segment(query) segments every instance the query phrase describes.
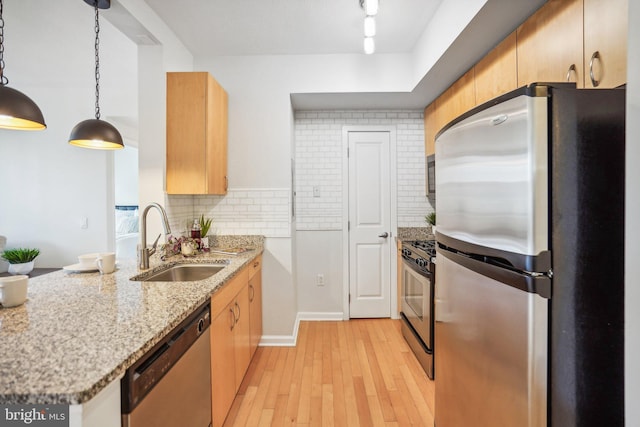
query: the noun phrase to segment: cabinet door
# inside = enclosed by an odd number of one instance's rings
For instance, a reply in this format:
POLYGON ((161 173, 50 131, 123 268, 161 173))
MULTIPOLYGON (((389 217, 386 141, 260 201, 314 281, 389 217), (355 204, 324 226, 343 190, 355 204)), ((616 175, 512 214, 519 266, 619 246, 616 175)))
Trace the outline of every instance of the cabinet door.
POLYGON ((577 87, 583 87, 585 77, 583 73, 583 0, 550 0, 517 29, 518 86, 523 86, 535 82, 576 82, 577 87))
POLYGON ((223 195, 227 193, 228 182, 227 173, 228 107, 227 93, 211 75, 208 74, 207 99, 207 112, 206 163, 207 172, 206 182, 207 186, 206 190, 206 194, 212 194, 223 195))
POLYGON ((238 295, 234 303, 234 309, 236 321, 234 329, 235 374, 235 381, 236 381, 234 393, 238 390, 240 386, 250 362, 251 358, 250 347, 250 318, 248 285, 245 285, 238 295))
POLYGON ((474 69, 471 68, 445 91, 436 101, 436 127, 438 132, 451 121, 475 106, 475 98, 474 69))
POLYGON ((230 303, 225 309, 220 311, 219 315, 213 320, 210 327, 211 341, 211 372, 212 394, 212 412, 213 426, 218 427, 222 426, 235 397, 236 392, 235 357, 234 344, 235 346, 235 336, 234 332, 235 326, 234 304, 230 303))
POLYGON ((168 194, 227 194, 227 137, 228 119, 227 93, 208 72, 177 72, 167 73, 166 162, 166 185, 168 194))
POLYGON ((437 129, 436 108, 436 103, 435 101, 425 108, 424 113, 424 122, 425 144, 425 155, 428 156, 435 153, 435 135, 439 129, 437 129))
POLYGON ((513 32, 475 65, 475 100, 477 105, 481 104, 509 91, 516 89, 518 84, 517 73, 516 38, 516 32, 513 32))
POLYGON ((166 120, 166 178, 167 194, 205 194, 206 190, 206 131, 207 73, 167 73, 166 120))
POLYGON ((584 51, 585 73, 585 87, 612 88, 626 83, 628 11, 628 0, 584 0, 584 51), (597 51, 599 57, 593 57, 597 51), (591 70, 593 74, 593 81, 590 74, 591 70))
POLYGON ((252 358, 256 350, 261 339, 262 333, 262 275, 261 270, 257 270, 249 280, 249 297, 250 311, 249 315, 250 319, 250 355, 252 358))

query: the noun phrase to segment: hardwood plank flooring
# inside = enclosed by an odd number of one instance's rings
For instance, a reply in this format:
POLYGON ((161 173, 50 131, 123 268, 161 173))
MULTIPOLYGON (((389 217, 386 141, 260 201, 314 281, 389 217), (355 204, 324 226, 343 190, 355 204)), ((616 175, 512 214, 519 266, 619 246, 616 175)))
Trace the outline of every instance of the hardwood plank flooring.
POLYGON ((287 426, 334 426, 338 427, 373 426, 396 427, 413 426, 433 427, 434 383, 429 380, 401 335, 399 321, 388 319, 357 319, 341 322, 301 322, 296 347, 259 347, 253 359, 226 420, 224 427, 287 426))

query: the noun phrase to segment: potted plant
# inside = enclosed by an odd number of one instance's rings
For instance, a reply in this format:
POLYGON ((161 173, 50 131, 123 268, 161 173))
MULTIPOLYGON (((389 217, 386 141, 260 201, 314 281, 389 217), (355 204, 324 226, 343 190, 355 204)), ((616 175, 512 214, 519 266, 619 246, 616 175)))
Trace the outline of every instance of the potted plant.
POLYGON ((10 263, 8 272, 15 275, 20 274, 27 274, 33 270, 34 266, 34 260, 40 253, 39 249, 33 248, 18 248, 14 249, 8 249, 0 256, 10 263))
POLYGON ((201 234, 201 238, 204 243, 203 242, 204 247, 208 248, 210 246, 210 242, 208 237, 206 237, 211 227, 213 219, 209 218, 205 218, 203 214, 200 217, 199 221, 201 234))
POLYGON ((436 232, 436 214, 434 210, 433 212, 432 212, 425 216, 425 221, 429 224, 431 225, 432 233, 433 234, 437 233, 436 232))

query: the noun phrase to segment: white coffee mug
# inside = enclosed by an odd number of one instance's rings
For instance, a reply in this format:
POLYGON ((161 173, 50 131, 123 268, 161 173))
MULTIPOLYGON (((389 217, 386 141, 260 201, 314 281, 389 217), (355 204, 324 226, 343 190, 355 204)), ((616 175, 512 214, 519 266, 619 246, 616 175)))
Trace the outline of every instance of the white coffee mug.
POLYGON ((97 264, 96 262, 99 255, 98 253, 91 253, 89 254, 85 254, 78 256, 78 260, 81 267, 84 268, 96 268, 97 264))
POLYGON ((21 305, 26 301, 27 297, 28 276, 24 275, 15 275, 17 276, 4 277, 0 277, 0 302, 3 307, 12 307, 21 305))
POLYGON ((112 253, 99 253, 96 261, 99 271, 104 274, 113 273, 115 270, 115 253, 111 252, 112 253))

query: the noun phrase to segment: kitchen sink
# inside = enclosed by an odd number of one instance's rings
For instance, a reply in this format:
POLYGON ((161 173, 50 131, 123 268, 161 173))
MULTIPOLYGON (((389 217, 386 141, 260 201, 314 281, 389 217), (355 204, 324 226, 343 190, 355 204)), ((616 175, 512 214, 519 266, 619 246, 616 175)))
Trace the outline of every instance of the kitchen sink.
POLYGON ((145 273, 132 277, 131 280, 136 281, 152 281, 171 282, 198 281, 208 278, 220 271, 227 266, 227 262, 223 264, 219 263, 212 264, 204 263, 191 263, 187 264, 176 264, 168 266, 162 270, 151 273, 145 273))

